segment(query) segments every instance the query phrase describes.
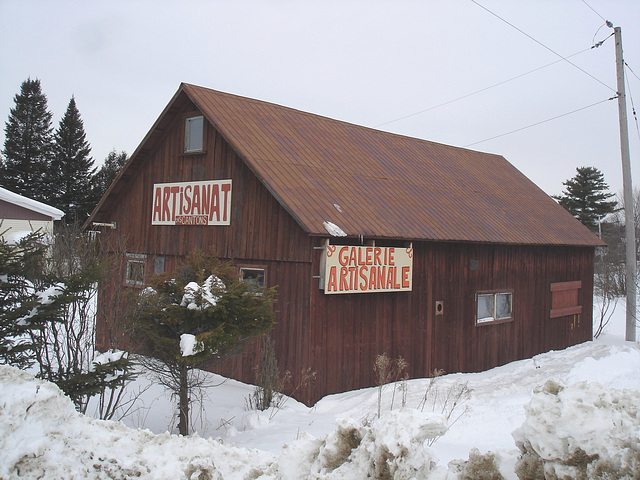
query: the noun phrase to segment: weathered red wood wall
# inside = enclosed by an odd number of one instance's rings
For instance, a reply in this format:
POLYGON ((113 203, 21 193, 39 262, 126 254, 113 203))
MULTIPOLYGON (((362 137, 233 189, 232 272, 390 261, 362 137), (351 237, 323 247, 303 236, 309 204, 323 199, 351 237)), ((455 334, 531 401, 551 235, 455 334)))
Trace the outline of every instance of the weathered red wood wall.
POLYGON ((314 365, 319 373, 316 391, 325 394, 375 385, 373 366, 376 355, 387 352, 391 357, 402 356, 408 363, 411 378, 427 377, 434 369, 444 369, 447 373, 480 371, 553 349, 561 349, 574 344, 590 340, 592 324, 593 248, 511 246, 414 242, 413 292, 371 294, 325 295, 316 287, 311 293, 312 314, 311 336, 314 365), (513 310, 512 321, 494 324, 476 325, 476 292, 491 291, 513 291, 513 310), (580 315, 550 319, 551 301, 550 283, 583 280, 578 299, 584 312, 580 315), (436 300, 444 303, 442 315, 436 315, 436 300), (478 265, 472 270, 472 259, 478 265))
MULTIPOLYGON (((167 126, 159 142, 146 153, 146 159, 121 194, 119 203, 100 220, 118 222, 113 238, 120 237, 120 250, 147 254, 146 275, 152 274, 155 255, 166 256, 166 268, 171 270, 179 259, 196 248, 214 249, 219 257, 230 259, 237 265, 265 268, 267 286, 278 286, 277 323, 272 333, 281 370, 290 370, 295 382, 302 369, 310 367, 318 373, 315 381, 295 395, 309 405, 327 394, 375 385, 373 365, 376 356, 385 352, 393 357, 402 356, 408 362, 410 377, 426 377, 435 369, 456 372, 479 371, 552 349, 559 349, 591 339, 593 271, 593 248, 586 248, 414 242, 413 292, 326 295, 318 288, 320 249, 324 239, 309 237, 255 176, 211 124, 205 127, 206 151, 200 154, 183 155, 184 118, 197 114, 187 101, 167 126), (153 183, 225 179, 234 181, 231 226, 151 226, 152 192, 153 183), (513 292, 513 321, 476 326, 476 292, 502 290, 513 292), (550 283, 582 280, 579 296, 582 315, 550 319, 551 301, 550 283), (435 315, 436 300, 444 303, 443 314, 435 315)), ((221 373, 252 383, 258 351, 252 347, 249 353, 231 358, 214 367, 221 373)), ((103 287, 102 308, 107 308, 109 290, 124 288, 123 272, 118 271, 114 284, 103 287)), ((98 336, 104 344, 107 334, 101 326, 98 336)))

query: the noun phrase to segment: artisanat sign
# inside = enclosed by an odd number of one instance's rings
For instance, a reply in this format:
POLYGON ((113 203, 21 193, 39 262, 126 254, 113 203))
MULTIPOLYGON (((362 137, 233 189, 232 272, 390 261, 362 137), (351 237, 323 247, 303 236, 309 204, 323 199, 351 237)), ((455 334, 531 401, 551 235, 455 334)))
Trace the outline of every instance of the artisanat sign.
POLYGON ((232 182, 230 178, 226 180, 218 180, 191 182, 185 182, 154 184, 153 188, 152 225, 229 225, 231 213, 231 198, 232 182))
POLYGON ((366 293, 371 292, 412 291, 412 272, 413 248, 327 245, 324 251, 323 259, 324 271, 324 294, 366 293))

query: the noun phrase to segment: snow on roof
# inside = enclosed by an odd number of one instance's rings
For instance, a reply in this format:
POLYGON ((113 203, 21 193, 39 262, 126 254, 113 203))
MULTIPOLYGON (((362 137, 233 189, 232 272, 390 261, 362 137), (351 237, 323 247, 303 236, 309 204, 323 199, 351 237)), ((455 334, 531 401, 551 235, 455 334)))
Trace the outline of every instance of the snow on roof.
POLYGON ((64 216, 64 212, 54 207, 12 192, 4 188, 0 187, 0 199, 9 203, 34 211, 38 213, 52 217, 53 220, 59 220, 64 216))

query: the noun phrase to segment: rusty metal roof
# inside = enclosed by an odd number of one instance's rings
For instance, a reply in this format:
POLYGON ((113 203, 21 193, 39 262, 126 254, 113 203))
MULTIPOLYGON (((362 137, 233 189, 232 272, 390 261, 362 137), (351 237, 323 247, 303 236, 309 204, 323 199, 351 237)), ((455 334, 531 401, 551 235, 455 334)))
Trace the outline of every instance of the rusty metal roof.
MULTIPOLYGON (((184 93, 225 138, 269 190, 309 234, 328 236, 324 222, 334 223, 349 236, 396 239, 521 244, 599 246, 601 241, 501 156, 445 145, 368 128, 262 101, 242 97, 183 83, 172 101, 184 93)), ((163 114, 172 111, 170 102, 163 114)), ((144 142, 136 152, 143 150, 144 142)))
POLYGON ((434 240, 529 244, 600 245, 600 240, 501 156, 479 152, 389 133, 344 122, 253 99, 245 98, 183 83, 182 89, 229 142, 268 188, 306 231, 312 234, 328 235, 323 222, 332 222, 350 236, 422 240, 434 240))

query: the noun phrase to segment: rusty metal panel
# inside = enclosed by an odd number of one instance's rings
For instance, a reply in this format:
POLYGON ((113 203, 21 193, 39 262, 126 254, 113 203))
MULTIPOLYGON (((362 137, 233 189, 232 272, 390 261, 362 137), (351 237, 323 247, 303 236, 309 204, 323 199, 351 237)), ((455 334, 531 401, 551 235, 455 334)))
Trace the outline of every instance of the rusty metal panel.
POLYGON ((182 91, 188 96, 302 228, 312 235, 328 235, 322 223, 328 221, 337 225, 350 236, 420 240, 519 244, 599 246, 601 241, 501 156, 436 143, 371 129, 265 102, 237 96, 184 83, 173 100, 178 101, 182 91))

